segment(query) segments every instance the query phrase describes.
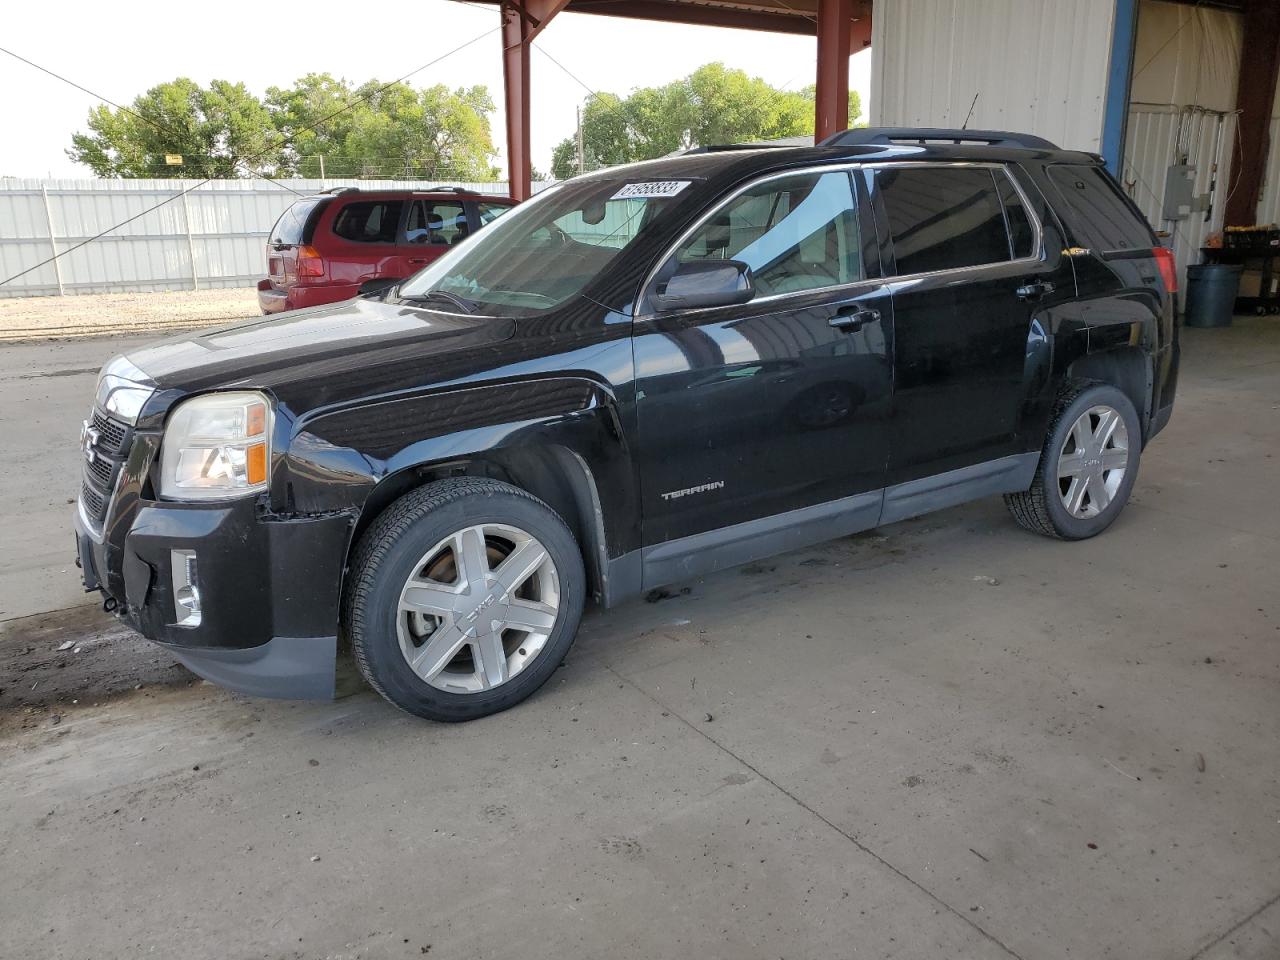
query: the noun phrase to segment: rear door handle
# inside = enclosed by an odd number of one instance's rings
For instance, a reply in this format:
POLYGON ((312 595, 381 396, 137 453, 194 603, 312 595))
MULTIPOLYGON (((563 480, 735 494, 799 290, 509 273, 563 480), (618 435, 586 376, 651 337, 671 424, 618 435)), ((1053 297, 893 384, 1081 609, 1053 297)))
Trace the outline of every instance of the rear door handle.
POLYGON ((412 264, 424 264, 428 262, 427 258, 409 258, 408 262, 412 264))
POLYGON ((1016 288, 1015 293, 1019 299, 1026 300, 1036 300, 1055 291, 1054 283, 1047 281, 1035 281, 1023 285, 1016 288))
POLYGON ((840 309, 828 322, 831 327, 845 332, 856 332, 868 323, 878 322, 880 318, 880 311, 870 308, 855 306, 840 309))

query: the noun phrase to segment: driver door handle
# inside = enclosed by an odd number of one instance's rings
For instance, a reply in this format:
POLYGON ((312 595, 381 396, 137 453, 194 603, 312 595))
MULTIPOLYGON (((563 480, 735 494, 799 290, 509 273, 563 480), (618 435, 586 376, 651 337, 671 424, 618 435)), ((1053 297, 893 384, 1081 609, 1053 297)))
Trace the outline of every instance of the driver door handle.
POLYGON ((858 306, 841 308, 829 321, 830 326, 843 332, 856 332, 868 323, 878 322, 880 318, 879 310, 858 306))

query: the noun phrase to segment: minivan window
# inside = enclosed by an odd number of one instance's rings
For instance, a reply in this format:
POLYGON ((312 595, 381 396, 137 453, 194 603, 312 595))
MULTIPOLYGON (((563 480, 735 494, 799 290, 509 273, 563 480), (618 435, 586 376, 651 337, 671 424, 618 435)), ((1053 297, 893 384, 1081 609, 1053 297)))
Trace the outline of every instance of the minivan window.
POLYGON ((338 236, 351 241, 389 244, 395 242, 403 204, 402 200, 382 200, 378 201, 355 201, 346 203, 337 214, 331 230, 338 236))
POLYGON ((308 233, 308 222, 312 213, 324 201, 321 197, 297 200, 280 216, 273 228, 268 242, 274 245, 297 245, 311 242, 308 233))
POLYGON ((481 201, 476 204, 481 226, 485 225, 513 209, 511 204, 503 204, 481 201))
POLYGON ((1134 210, 1128 200, 1101 167, 1082 164, 1064 164, 1048 166, 1048 178, 1055 186, 1063 203, 1062 212, 1073 241, 1078 246, 1096 249, 1100 252, 1152 248, 1156 243, 1149 226, 1134 210))
POLYGON ((1010 237, 1006 227, 1004 208, 990 167, 938 166, 923 167, 884 167, 876 171, 876 185, 885 207, 899 276, 1010 261, 1010 237))
POLYGON ((665 210, 684 201, 690 181, 656 184, 628 182, 625 176, 578 179, 553 186, 503 215, 466 244, 457 245, 403 285, 399 295, 405 299, 428 298, 433 292, 462 300, 478 310, 492 309, 507 315, 521 315, 549 310, 577 295, 634 241, 635 236, 665 210))
POLYGON ((450 244, 459 242, 467 236, 469 229, 467 218, 463 205, 456 201, 431 201, 417 200, 412 203, 406 229, 406 242, 413 244, 450 244))
POLYGON ((863 278, 856 212, 848 173, 840 172, 802 174, 764 181, 731 199, 711 215, 680 247, 674 257, 681 264, 702 259, 733 259, 750 266, 757 295, 768 296, 849 283, 863 278))

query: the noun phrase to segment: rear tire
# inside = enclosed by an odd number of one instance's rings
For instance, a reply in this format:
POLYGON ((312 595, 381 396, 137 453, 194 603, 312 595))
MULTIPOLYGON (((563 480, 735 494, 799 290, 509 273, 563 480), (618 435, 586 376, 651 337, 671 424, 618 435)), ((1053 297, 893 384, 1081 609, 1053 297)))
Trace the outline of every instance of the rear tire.
POLYGON ((385 510, 364 534, 354 557, 344 603, 344 620, 359 668, 369 684, 390 702, 413 715, 440 721, 466 721, 504 710, 527 698, 553 674, 573 643, 585 601, 585 576, 579 547, 565 522, 541 500, 509 484, 483 478, 456 478, 436 482, 406 494, 385 510))
POLYGON ((1005 503, 1017 522, 1024 528, 1043 535, 1066 540, 1086 539, 1104 531, 1117 517, 1127 501, 1135 481, 1140 460, 1142 437, 1137 413, 1128 397, 1115 386, 1089 381, 1075 381, 1065 389, 1055 405, 1042 453, 1031 487, 1027 491, 1004 495, 1005 503))

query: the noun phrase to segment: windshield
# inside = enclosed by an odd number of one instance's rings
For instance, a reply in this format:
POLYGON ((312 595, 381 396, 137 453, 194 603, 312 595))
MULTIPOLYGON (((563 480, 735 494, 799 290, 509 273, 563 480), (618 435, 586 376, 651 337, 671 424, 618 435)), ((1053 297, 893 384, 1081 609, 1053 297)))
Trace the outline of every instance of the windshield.
POLYGON ((626 249, 644 227, 686 187, 690 181, 637 182, 621 178, 591 179, 555 185, 508 213, 465 242, 453 248, 403 285, 398 296, 407 299, 435 299, 474 312, 537 312, 560 305, 582 292, 589 282, 626 249))

